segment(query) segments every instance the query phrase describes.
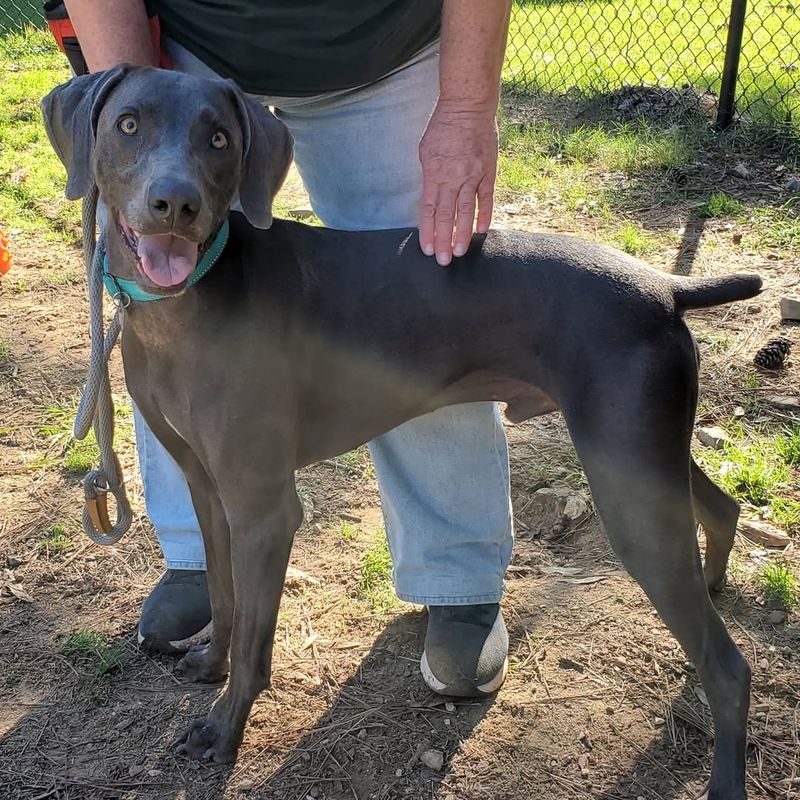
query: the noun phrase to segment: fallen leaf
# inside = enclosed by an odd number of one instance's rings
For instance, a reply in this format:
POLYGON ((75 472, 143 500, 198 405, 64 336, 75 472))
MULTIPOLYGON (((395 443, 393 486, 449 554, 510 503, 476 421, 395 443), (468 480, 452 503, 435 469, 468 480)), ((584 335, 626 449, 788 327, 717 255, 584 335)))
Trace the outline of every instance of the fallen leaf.
POLYGON ((13 583, 9 583, 7 586, 8 590, 18 599, 26 603, 34 603, 34 598, 26 592, 17 584, 13 583))
POLYGON ((709 703, 705 691, 700 685, 696 685, 692 688, 694 692, 702 704, 708 707, 709 703))
POLYGON ((430 749, 423 752, 420 756, 420 761, 430 768, 438 771, 442 769, 444 761, 444 756, 442 751, 430 749))
POLYGON ((566 575, 564 576, 580 574, 583 568, 573 567, 544 566, 540 568, 541 573, 547 574, 566 575))
POLYGON ((302 584, 308 584, 314 586, 319 586, 321 582, 313 576, 297 568, 291 566, 287 568, 285 583, 288 586, 302 584))

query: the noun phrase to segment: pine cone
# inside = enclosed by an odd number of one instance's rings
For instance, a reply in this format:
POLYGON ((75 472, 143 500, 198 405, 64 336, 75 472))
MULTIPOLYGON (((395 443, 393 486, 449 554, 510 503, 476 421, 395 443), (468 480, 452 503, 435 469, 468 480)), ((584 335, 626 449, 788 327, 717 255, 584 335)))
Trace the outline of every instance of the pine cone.
POLYGON ((754 358, 755 365, 763 369, 778 369, 782 367, 786 358, 789 354, 791 349, 791 341, 784 337, 777 337, 768 341, 763 347, 759 349, 754 358))

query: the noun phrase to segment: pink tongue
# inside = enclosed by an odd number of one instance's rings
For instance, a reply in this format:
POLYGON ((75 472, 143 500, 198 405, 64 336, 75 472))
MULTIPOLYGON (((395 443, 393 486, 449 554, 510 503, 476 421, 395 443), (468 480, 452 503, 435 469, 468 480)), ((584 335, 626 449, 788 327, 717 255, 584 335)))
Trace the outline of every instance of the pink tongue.
POLYGON ((198 245, 171 234, 156 234, 139 236, 137 253, 140 259, 143 272, 155 284, 162 287, 176 286, 186 280, 196 267, 198 254, 198 245))

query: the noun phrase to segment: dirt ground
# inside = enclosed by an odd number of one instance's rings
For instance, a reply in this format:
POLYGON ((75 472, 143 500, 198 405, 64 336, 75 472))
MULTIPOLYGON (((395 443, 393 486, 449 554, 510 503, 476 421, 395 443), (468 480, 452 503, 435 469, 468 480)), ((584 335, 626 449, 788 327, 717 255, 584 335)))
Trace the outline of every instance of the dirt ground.
MULTIPOLYGON (((134 453, 127 435, 120 452, 137 514, 132 532, 115 548, 94 547, 80 532, 81 477, 62 468, 64 438, 40 429, 54 405, 72 405, 83 382, 87 356, 86 311, 78 248, 25 236, 15 239, 15 265, 0 287, 0 335, 10 351, 0 370, 0 586, 15 585, 0 594, 0 798, 4 800, 258 797, 285 800, 432 798, 439 800, 688 798, 701 789, 710 769, 711 720, 694 671, 637 586, 622 571, 592 513, 556 535, 537 536, 530 498, 542 486, 570 486, 588 496, 559 416, 509 427, 517 540, 504 608, 511 635, 511 669, 505 688, 492 700, 447 702, 427 691, 416 669, 425 627, 424 609, 400 603, 384 611, 359 589, 363 558, 380 536, 380 505, 372 472, 361 456, 316 465, 299 475, 308 515, 296 541, 292 564, 307 574, 287 587, 278 628, 273 686, 255 704, 236 766, 224 768, 193 763, 169 751, 171 737, 210 705, 221 687, 183 685, 173 673, 174 661, 140 652, 134 636, 140 604, 161 573, 160 552, 144 515, 134 453), (77 630, 106 637, 114 664, 65 647, 77 630), (422 764, 418 756, 429 748, 444 754, 441 771, 422 764), (57 523, 68 539, 59 546, 43 545, 57 523)), ((700 337, 703 387, 700 423, 714 423, 758 396, 798 394, 800 356, 785 370, 761 376, 755 389, 743 382, 757 348, 782 328, 776 304, 783 294, 800 292, 797 251, 748 246, 759 224, 690 219, 687 200, 667 207, 642 207, 640 222, 663 238, 648 260, 660 268, 699 275, 745 270, 762 273, 768 288, 756 301, 690 315, 689 324, 700 337)), ((728 585, 716 602, 729 628, 754 669, 747 780, 751 798, 800 798, 800 624, 796 615, 776 624, 751 575, 767 551, 740 538, 728 585)), ((563 230, 559 215, 507 199, 498 205, 497 226, 563 230)), ((768 201, 776 192, 767 163, 751 188, 768 201)), ((733 179, 710 167, 696 177, 725 187, 733 179)), ((598 235, 598 222, 586 218, 575 227, 582 235, 598 235)), ((114 356, 115 391, 122 396, 118 353, 114 356)))

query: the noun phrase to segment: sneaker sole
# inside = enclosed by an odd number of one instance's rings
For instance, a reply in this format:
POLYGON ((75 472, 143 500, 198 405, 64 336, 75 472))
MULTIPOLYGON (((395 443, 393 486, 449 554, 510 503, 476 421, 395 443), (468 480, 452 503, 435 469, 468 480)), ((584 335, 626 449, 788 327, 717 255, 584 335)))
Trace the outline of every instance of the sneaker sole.
POLYGON ((166 643, 146 640, 144 636, 137 629, 137 639, 140 646, 145 646, 150 649, 169 654, 183 653, 195 646, 205 644, 210 641, 213 631, 213 620, 206 625, 206 626, 196 633, 191 636, 181 640, 170 641, 166 643))
POLYGON ((507 675, 508 667, 508 659, 506 658, 500 671, 489 681, 476 686, 474 693, 468 694, 460 690, 449 689, 447 684, 439 680, 434 674, 428 662, 427 655, 424 651, 420 661, 420 669, 423 679, 430 689, 439 694, 450 696, 463 696, 490 695, 497 691, 503 684, 507 675))

